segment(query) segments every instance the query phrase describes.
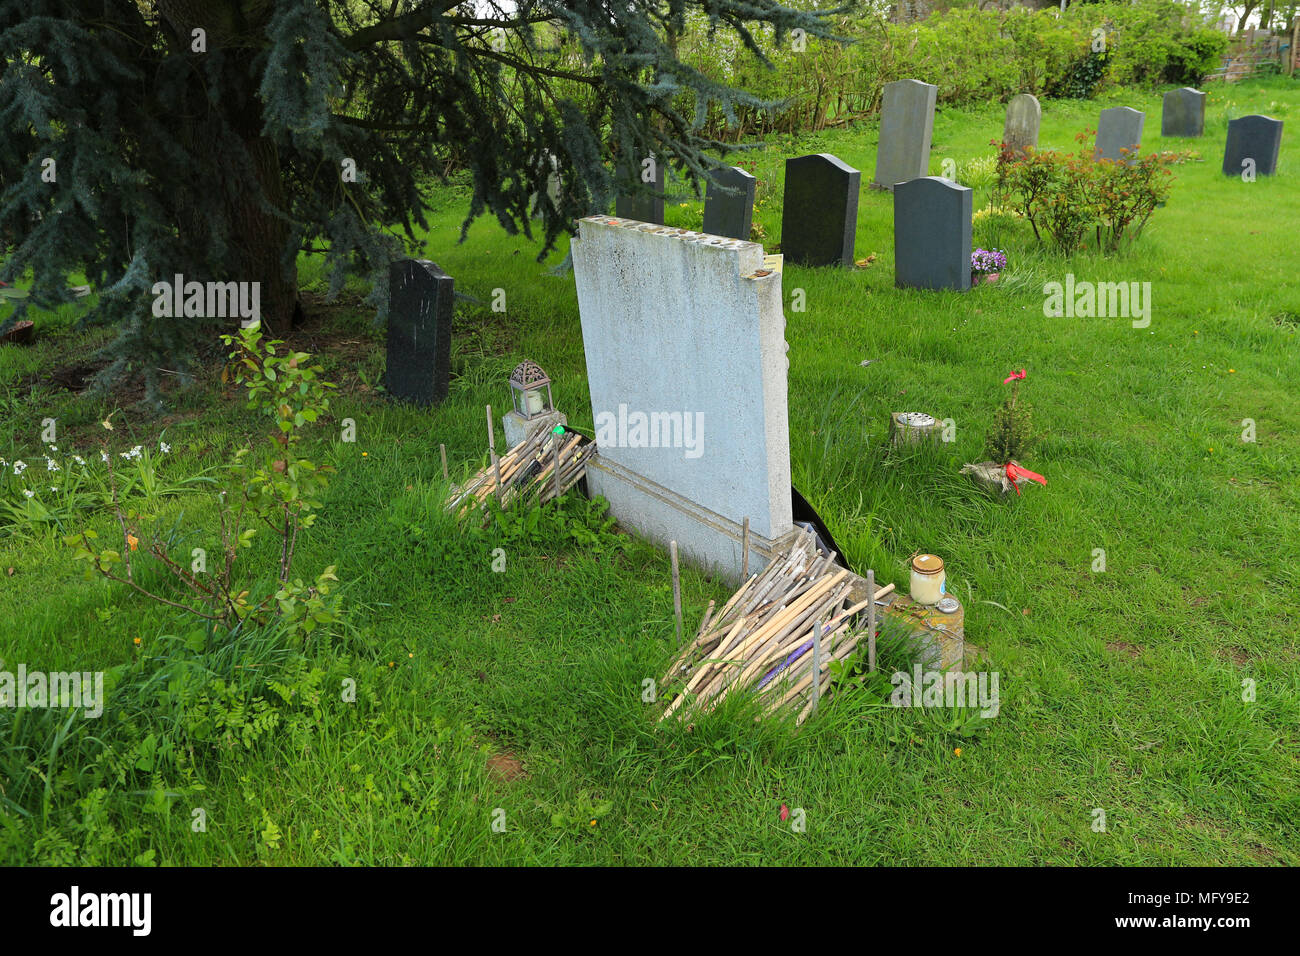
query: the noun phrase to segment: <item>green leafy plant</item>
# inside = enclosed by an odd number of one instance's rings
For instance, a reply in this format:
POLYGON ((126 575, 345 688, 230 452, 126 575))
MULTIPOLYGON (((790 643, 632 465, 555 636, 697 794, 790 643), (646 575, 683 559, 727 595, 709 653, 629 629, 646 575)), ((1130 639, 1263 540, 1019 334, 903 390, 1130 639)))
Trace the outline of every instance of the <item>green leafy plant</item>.
POLYGON ((1188 160, 1190 153, 1159 152, 1119 159, 1098 159, 1086 146, 1096 131, 1085 131, 1075 136, 1081 148, 1077 154, 1030 150, 1021 155, 1013 155, 1003 147, 999 157, 996 196, 1006 196, 1014 209, 1028 221, 1038 241, 1051 244, 1061 254, 1071 254, 1084 247, 1087 236, 1093 235, 1097 252, 1114 253, 1136 241, 1155 209, 1167 199, 1172 187, 1170 166, 1188 160))
POLYGON ((319 625, 335 623, 340 613, 334 564, 323 569, 310 584, 292 575, 298 535, 314 523, 332 467, 316 464, 302 454, 303 431, 328 411, 331 384, 323 381, 307 353, 276 350, 283 342, 264 340, 257 326, 221 338, 232 350, 223 378, 246 386, 249 408, 273 422, 269 439, 256 454, 251 446, 240 449, 225 467, 226 487, 218 494, 217 511, 221 542, 220 555, 213 568, 199 568, 179 549, 184 537, 157 513, 157 485, 146 475, 141 476, 141 508, 126 495, 133 486, 114 471, 111 454, 102 453, 107 467, 107 503, 117 520, 116 540, 104 547, 97 532, 88 528, 64 538, 78 560, 87 563, 90 572, 123 583, 155 601, 193 613, 228 630, 249 619, 262 624, 277 614, 299 639, 311 634, 319 625), (253 547, 255 536, 266 528, 275 536, 275 586, 256 596, 235 571, 241 555, 253 547), (163 593, 142 586, 133 554, 147 555, 181 585, 180 593, 163 593))

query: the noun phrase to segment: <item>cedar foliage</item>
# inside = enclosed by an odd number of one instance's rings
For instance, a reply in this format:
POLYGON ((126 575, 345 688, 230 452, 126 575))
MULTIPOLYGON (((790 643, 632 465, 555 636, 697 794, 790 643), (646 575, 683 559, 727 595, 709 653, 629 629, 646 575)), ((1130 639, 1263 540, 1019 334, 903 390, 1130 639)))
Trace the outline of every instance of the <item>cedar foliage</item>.
POLYGON ((608 209, 615 191, 610 168, 638 169, 649 154, 696 183, 726 145, 702 132, 673 103, 689 92, 701 117, 712 104, 725 110, 771 104, 708 79, 675 57, 688 10, 706 14, 712 31, 732 31, 761 59, 754 29, 769 23, 779 44, 793 29, 828 38, 831 13, 790 10, 771 0, 522 0, 510 6, 427 0, 0 0, 0 240, 5 258, 0 281, 32 276, 32 290, 0 329, 21 318, 29 304, 45 309, 70 300, 69 276, 83 273, 98 297, 84 322, 119 324, 99 387, 139 374, 157 403, 159 367, 184 368, 213 331, 211 320, 153 316, 153 285, 181 273, 187 281, 259 281, 262 320, 272 334, 282 334, 298 307, 296 257, 304 248, 326 252, 332 296, 354 275, 370 282, 369 304, 385 317, 388 263, 414 245, 414 228, 426 226, 420 185, 453 169, 468 169, 472 187, 461 238, 476 217, 489 215, 509 232, 532 236, 539 215, 543 258, 581 216, 608 209), (547 196, 548 154, 557 158, 563 184, 557 206, 547 196), (344 160, 355 160, 356 183, 344 179, 344 160), (47 158, 56 161, 54 182, 46 181, 47 158))

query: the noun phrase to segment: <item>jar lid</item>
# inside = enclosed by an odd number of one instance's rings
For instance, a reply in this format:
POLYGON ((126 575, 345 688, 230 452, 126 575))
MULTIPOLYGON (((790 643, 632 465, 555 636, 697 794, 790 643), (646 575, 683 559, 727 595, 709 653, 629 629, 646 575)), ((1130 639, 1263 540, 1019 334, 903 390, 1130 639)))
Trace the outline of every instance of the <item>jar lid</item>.
POLYGON ((937 573, 943 570, 944 566, 942 559, 935 555, 931 554, 922 554, 915 557, 912 561, 912 569, 921 573, 930 574, 937 573))

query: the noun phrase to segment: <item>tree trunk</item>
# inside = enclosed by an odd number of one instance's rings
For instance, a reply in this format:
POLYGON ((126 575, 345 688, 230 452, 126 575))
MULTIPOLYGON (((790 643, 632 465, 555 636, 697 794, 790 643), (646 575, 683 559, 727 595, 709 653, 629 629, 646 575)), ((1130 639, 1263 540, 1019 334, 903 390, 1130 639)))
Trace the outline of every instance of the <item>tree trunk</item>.
MULTIPOLYGON (((175 32, 174 42, 192 56, 206 55, 192 52, 193 30, 203 29, 208 53, 219 47, 230 60, 224 76, 238 91, 218 104, 227 124, 237 134, 253 165, 257 183, 222 181, 224 216, 231 240, 231 252, 220 266, 226 274, 203 279, 259 283, 260 313, 263 330, 276 337, 287 332, 301 311, 297 285, 296 250, 291 254, 286 249, 291 236, 289 223, 264 207, 262 196, 272 209, 287 212, 289 206, 283 171, 275 143, 262 135, 263 113, 253 61, 265 43, 265 32, 273 7, 267 0, 158 0, 158 10, 175 32)), ((178 215, 182 241, 201 243, 209 230, 210 201, 183 203, 178 215)), ((195 150, 221 150, 221 124, 200 116, 184 125, 189 147, 195 150)), ((224 177, 234 177, 243 174, 233 163, 217 165, 224 177)))

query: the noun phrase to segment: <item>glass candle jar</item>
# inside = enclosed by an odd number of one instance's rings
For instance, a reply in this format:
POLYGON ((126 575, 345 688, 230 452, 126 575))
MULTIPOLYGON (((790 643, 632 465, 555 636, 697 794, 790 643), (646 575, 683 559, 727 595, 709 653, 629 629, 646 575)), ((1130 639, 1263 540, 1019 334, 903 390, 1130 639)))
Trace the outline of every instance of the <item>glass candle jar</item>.
POLYGON ((910 594, 913 601, 923 605, 933 605, 938 603, 945 593, 945 582, 944 563, 940 557, 930 554, 922 554, 915 557, 911 563, 910 594))

